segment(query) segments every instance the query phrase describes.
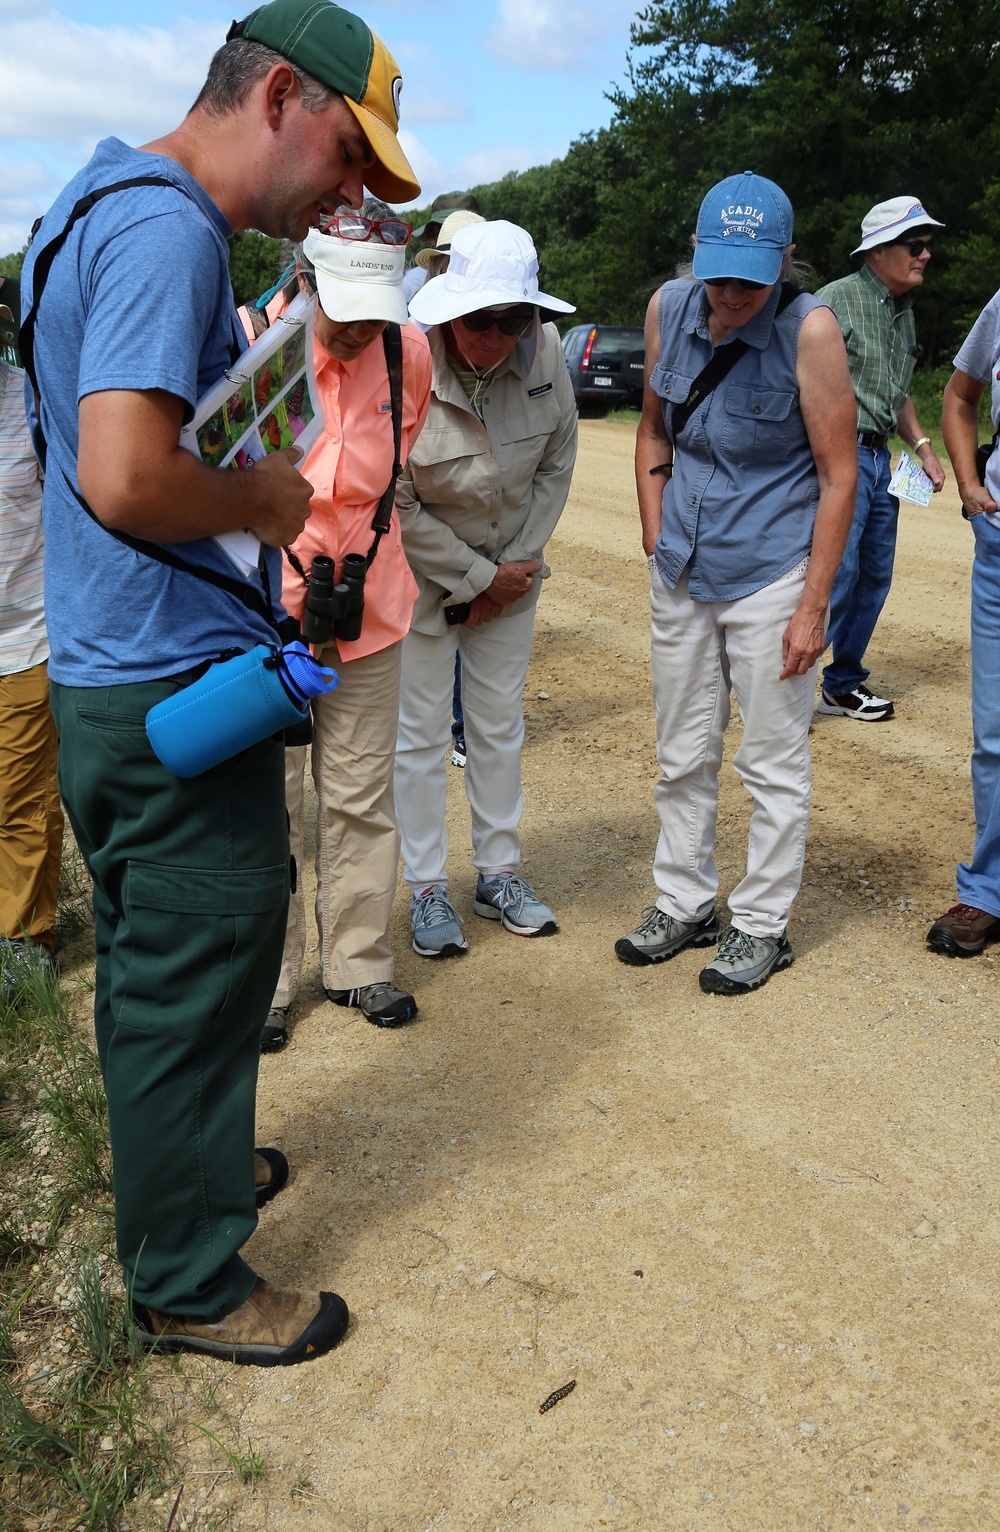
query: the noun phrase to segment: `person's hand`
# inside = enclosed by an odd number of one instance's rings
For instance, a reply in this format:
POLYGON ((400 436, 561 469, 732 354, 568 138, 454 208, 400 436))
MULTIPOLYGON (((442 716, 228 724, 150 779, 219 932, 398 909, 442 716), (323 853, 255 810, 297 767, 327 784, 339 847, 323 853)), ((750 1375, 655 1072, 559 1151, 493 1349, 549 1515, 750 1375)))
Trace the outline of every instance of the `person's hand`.
POLYGON ((302 531, 308 518, 313 487, 294 467, 303 455, 300 448, 292 446, 269 455, 255 464, 251 474, 254 510, 254 519, 249 528, 266 546, 281 547, 293 543, 302 531))
POLYGON ((945 470, 930 444, 927 444, 916 454, 922 468, 932 480, 934 492, 940 492, 945 482, 945 470))
POLYGON ((475 596, 470 604, 470 612, 462 626, 480 626, 492 621, 502 613, 504 607, 493 599, 485 592, 475 596))
POLYGON ((825 646, 825 625, 826 607, 819 608, 803 596, 782 637, 783 668, 778 679, 783 680, 795 675, 806 674, 817 661, 825 646))
POLYGON ((960 494, 963 507, 969 519, 984 512, 995 512, 998 508, 996 503, 984 485, 977 483, 972 484, 960 485, 960 494))
POLYGON ((531 561, 514 561, 499 565, 496 576, 483 594, 487 595, 493 602, 503 606, 522 599, 531 591, 534 575, 543 567, 540 559, 531 561))

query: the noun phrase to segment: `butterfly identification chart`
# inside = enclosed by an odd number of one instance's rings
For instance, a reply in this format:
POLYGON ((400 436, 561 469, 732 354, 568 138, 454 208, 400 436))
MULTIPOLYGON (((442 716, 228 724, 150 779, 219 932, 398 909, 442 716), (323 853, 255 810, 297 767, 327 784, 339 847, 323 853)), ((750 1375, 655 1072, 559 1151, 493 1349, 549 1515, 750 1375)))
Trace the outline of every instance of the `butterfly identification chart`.
MULTIPOLYGON (((181 444, 206 463, 222 469, 244 469, 273 452, 296 444, 304 456, 322 430, 322 419, 317 407, 312 357, 313 317, 316 297, 300 294, 199 402, 192 421, 181 431, 181 444)), ((249 530, 221 534, 216 540, 246 577, 257 567, 260 542, 249 530)))

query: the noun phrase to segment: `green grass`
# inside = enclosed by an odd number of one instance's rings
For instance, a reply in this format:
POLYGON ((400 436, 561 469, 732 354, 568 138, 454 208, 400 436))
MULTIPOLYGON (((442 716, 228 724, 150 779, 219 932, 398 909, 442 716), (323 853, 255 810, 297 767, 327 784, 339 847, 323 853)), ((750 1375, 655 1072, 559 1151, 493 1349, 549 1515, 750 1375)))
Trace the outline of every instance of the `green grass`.
POLYGON ((145 1359, 140 1356, 121 1294, 110 1256, 110 1156, 103 1092, 95 1053, 74 1031, 59 982, 39 970, 0 1009, 0 1333, 0 1523, 7 1532, 19 1532, 47 1514, 47 1525, 87 1532, 115 1532, 123 1510, 138 1494, 155 1492, 170 1477, 171 1459, 163 1435, 146 1422, 145 1359))
POLYGON ((90 1042, 91 973, 90 879, 75 847, 68 841, 63 867, 57 925, 65 971, 79 967, 84 975, 62 984, 41 971, 30 976, 8 1003, 0 1002, 0 1529, 4 1532, 124 1532, 124 1528, 164 1532, 165 1526, 220 1532, 233 1523, 233 1507, 199 1505, 198 1475, 185 1485, 177 1448, 208 1437, 216 1466, 228 1467, 236 1485, 252 1492, 267 1470, 263 1453, 248 1440, 230 1447, 186 1416, 219 1411, 214 1395, 226 1371, 218 1364, 184 1365, 182 1358, 152 1359, 138 1346, 114 1254, 110 1151, 106 1106, 97 1056, 90 1042), (87 1017, 74 1025, 71 1009, 87 1017))

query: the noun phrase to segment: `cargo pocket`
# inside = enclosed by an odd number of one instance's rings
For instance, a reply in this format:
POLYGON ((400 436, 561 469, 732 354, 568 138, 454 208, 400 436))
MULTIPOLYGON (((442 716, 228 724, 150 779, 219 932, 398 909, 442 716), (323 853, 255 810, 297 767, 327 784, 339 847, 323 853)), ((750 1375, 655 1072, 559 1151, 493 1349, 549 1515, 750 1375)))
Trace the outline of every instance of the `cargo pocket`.
POLYGON ((274 948, 280 962, 289 888, 288 863, 238 870, 187 868, 130 860, 125 885, 124 920, 112 983, 112 1006, 119 1024, 144 1032, 206 1042, 228 1027, 245 1028, 248 1014, 260 1002, 258 965, 264 960, 271 981, 278 972, 271 959, 274 948), (120 974, 121 990, 115 994, 115 977, 120 974))

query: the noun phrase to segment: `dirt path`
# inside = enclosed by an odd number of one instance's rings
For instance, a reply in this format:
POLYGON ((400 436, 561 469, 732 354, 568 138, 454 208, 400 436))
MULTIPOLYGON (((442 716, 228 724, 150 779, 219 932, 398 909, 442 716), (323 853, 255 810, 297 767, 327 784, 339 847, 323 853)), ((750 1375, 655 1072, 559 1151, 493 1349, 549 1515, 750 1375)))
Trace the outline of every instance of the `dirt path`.
MULTIPOLYGON (((340 1351, 309 1366, 273 1373, 229 1369, 216 1397, 225 1428, 263 1451, 268 1469, 254 1491, 215 1490, 241 1531, 429 1529, 774 1529, 870 1527, 996 1528, 1000 1523, 996 1428, 998 1200, 996 957, 951 962, 924 950, 927 924, 954 900, 954 861, 971 850, 967 622, 971 538, 950 491, 931 509, 905 511, 894 591, 875 642, 873 681, 898 702, 896 722, 874 726, 818 717, 814 731, 814 811, 804 886, 790 927, 797 963, 757 995, 734 1001, 700 995, 697 951, 650 971, 621 967, 611 947, 652 897, 654 738, 649 684, 647 574, 637 539, 627 427, 586 422, 571 504, 554 541, 526 698, 525 871, 562 920, 558 938, 526 943, 473 916, 462 775, 451 773, 452 891, 471 940, 467 959, 432 965, 411 954, 403 893, 396 904, 397 975, 418 993, 420 1022, 385 1034, 324 1003, 313 971, 290 1049, 263 1061, 260 1108, 263 1141, 281 1145, 294 1166, 290 1187, 263 1215, 249 1254, 260 1271, 284 1284, 334 1285, 350 1302, 356 1323, 340 1351), (540 1401, 571 1378, 576 1391, 540 1418, 540 1401)), ((728 766, 718 836, 723 891, 735 883, 746 845, 746 798, 728 766)))

